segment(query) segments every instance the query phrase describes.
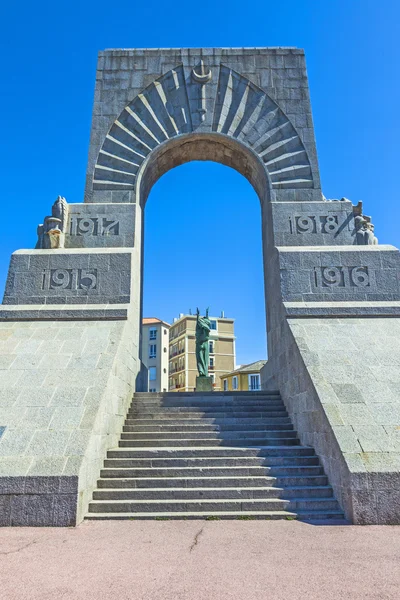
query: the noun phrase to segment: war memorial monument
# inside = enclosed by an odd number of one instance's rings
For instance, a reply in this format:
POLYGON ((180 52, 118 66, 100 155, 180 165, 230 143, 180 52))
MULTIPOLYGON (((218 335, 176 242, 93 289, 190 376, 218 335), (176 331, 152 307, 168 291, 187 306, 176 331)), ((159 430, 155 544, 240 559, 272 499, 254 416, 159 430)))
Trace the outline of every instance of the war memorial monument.
POLYGON ((295 48, 197 48, 189 49, 114 49, 99 53, 84 203, 70 203, 60 196, 39 227, 37 249, 20 249, 12 255, 0 318, 0 524, 73 526, 86 517, 153 518, 164 501, 163 514, 236 516, 240 511, 256 518, 344 516, 355 524, 400 523, 400 255, 396 247, 378 244, 370 218, 348 200, 326 200, 321 189, 304 52, 295 48), (153 185, 166 171, 192 160, 212 160, 233 168, 249 180, 260 199, 269 360, 262 373, 262 391, 242 398, 234 395, 147 395, 143 392, 140 341, 144 205, 153 185), (200 499, 194 486, 180 496, 173 486, 188 487, 198 473, 190 464, 203 464, 208 493, 200 499), (164 478, 167 461, 177 460, 175 478, 164 478), (209 434, 201 434, 195 418, 207 417, 202 426, 213 421, 209 434), (175 415, 174 425, 162 426, 165 415, 175 415), (263 479, 260 495, 254 493, 255 483, 263 479), (162 476, 172 488, 160 490, 162 476), (214 471, 222 472, 219 489, 214 471), (300 498, 300 486, 310 494, 300 498))

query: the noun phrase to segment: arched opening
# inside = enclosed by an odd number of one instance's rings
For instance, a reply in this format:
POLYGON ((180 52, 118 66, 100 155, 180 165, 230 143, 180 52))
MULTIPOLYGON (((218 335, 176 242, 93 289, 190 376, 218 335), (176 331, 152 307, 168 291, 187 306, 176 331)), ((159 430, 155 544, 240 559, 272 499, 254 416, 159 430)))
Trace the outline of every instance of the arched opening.
MULTIPOLYGON (((202 313, 210 305, 210 315, 219 318, 234 319, 234 335, 236 339, 231 348, 227 342, 215 343, 210 356, 210 374, 214 376, 214 390, 223 389, 222 371, 228 372, 241 365, 267 359, 263 262, 263 246, 266 237, 262 234, 262 209, 269 198, 268 179, 264 169, 247 149, 240 148, 238 143, 223 136, 216 140, 198 134, 179 144, 175 140, 148 161, 138 182, 137 208, 143 207, 142 239, 143 257, 142 279, 143 283, 143 317, 155 317, 171 323, 181 315, 194 315, 198 305, 202 313), (222 361, 217 355, 226 353, 222 361)), ((182 387, 190 392, 195 375, 193 360, 183 366, 184 356, 179 356, 167 362, 168 384, 165 378, 163 386, 173 390, 182 387)), ((173 351, 172 345, 168 350, 168 359, 173 351)), ((160 346, 158 352, 166 351, 160 346)))

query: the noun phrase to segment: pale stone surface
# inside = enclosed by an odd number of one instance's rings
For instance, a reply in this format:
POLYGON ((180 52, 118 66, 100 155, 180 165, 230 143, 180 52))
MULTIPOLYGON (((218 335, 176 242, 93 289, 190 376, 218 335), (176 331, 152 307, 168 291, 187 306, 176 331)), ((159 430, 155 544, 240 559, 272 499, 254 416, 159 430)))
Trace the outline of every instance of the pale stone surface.
POLYGON ((81 520, 107 449, 116 445, 131 396, 134 390, 138 359, 138 350, 130 334, 130 322, 95 321, 56 322, 27 322, 0 323, 0 349, 12 348, 8 369, 0 369, 0 381, 5 401, 4 408, 0 407, 0 425, 5 430, 0 439, 0 500, 9 507, 2 515, 3 525, 71 525, 81 520), (58 347, 47 353, 48 338, 56 340, 58 347), (29 375, 34 372, 36 383, 35 388, 29 375), (19 363, 21 356, 29 362, 19 363), (36 356, 39 362, 32 362, 36 356))
POLYGON ((290 361, 290 371, 281 369, 277 377, 281 391, 302 443, 312 445, 321 459, 336 494, 348 517, 356 523, 400 523, 400 506, 394 496, 400 488, 400 438, 397 434, 400 427, 400 318, 359 318, 313 318, 289 319, 282 346, 283 352, 280 362, 290 361))

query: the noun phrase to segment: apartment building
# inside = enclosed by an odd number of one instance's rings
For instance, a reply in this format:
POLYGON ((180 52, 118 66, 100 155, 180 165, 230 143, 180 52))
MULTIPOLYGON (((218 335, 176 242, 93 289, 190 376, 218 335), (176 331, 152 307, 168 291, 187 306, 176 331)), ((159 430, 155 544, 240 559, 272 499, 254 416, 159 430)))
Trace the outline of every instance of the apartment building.
MULTIPOLYGON (((195 350, 196 315, 181 315, 171 324, 169 339, 169 391, 193 391, 196 385, 197 369, 195 350)), ((213 384, 213 388, 216 392, 221 389, 221 376, 233 370, 235 365, 235 350, 234 319, 222 317, 210 317, 211 327, 209 346, 209 371, 213 384)))
POLYGON ((221 386, 223 391, 258 391, 261 389, 260 376, 260 372, 266 363, 266 360, 260 360, 240 367, 222 376, 221 377, 221 386))
POLYGON ((168 391, 168 358, 169 336, 170 325, 162 320, 155 318, 143 318, 142 323, 142 358, 143 364, 148 368, 148 383, 147 390, 150 392, 159 392, 168 391))

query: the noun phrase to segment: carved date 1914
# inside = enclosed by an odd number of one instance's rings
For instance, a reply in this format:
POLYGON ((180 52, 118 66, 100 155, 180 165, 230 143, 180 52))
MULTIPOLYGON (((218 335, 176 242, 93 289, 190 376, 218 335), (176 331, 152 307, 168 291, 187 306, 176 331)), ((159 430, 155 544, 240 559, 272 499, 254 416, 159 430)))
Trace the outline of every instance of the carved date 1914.
POLYGON ((47 269, 43 271, 42 290, 55 290, 59 289, 78 290, 82 290, 89 291, 97 288, 97 269, 88 270, 86 269, 47 269))

